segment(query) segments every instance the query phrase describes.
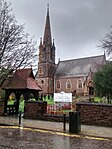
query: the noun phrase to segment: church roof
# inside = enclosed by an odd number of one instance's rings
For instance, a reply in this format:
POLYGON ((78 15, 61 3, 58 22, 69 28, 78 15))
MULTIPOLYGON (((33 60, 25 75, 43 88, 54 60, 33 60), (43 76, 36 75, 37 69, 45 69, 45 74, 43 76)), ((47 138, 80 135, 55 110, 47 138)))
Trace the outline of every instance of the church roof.
POLYGON ((15 72, 13 76, 9 81, 9 82, 2 87, 4 89, 29 89, 38 90, 42 90, 38 84, 36 82, 34 78, 34 76, 31 68, 27 68, 29 69, 19 69, 15 72))
POLYGON ((89 57, 83 58, 75 59, 63 61, 60 61, 57 67, 56 72, 56 77, 76 77, 87 76, 90 70, 90 68, 92 72, 96 72, 98 69, 100 67, 106 62, 105 55, 100 55, 98 56, 89 57))

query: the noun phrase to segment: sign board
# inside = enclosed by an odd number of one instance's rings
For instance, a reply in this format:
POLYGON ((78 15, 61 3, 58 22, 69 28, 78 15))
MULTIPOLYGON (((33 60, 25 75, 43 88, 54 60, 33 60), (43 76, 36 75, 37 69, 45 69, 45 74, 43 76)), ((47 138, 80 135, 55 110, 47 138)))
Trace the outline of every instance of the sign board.
POLYGON ((72 93, 68 93, 62 92, 60 93, 54 93, 54 101, 57 102, 72 102, 72 93))

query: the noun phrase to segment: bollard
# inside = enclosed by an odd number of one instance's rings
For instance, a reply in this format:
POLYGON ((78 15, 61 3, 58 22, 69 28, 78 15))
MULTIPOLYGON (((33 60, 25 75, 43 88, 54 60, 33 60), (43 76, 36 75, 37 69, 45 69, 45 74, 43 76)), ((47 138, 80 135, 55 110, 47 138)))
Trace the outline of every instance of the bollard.
POLYGON ((19 111, 19 125, 21 125, 21 111, 19 111))
POLYGON ((66 114, 63 114, 63 130, 66 131, 66 114))

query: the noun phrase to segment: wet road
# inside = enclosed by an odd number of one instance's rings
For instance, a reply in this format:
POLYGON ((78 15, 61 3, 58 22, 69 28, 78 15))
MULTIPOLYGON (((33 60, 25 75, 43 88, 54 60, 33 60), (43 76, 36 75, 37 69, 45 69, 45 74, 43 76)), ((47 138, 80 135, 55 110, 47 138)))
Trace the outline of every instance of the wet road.
POLYGON ((28 128, 5 126, 0 126, 0 149, 111 149, 112 147, 112 139, 100 138, 91 137, 76 135, 72 135, 64 133, 55 132, 42 130, 36 129, 32 129, 28 128))

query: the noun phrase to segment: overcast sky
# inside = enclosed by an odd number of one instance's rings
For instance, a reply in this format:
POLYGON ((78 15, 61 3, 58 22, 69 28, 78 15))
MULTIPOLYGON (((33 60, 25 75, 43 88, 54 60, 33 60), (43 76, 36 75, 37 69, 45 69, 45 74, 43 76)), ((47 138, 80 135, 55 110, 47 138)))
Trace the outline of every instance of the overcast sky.
POLYGON ((40 37, 43 37, 45 23, 47 4, 48 2, 50 6, 50 16, 51 26, 52 36, 55 40, 56 50, 56 61, 57 61, 59 57, 61 60, 73 59, 81 57, 92 56, 103 54, 103 52, 100 48, 96 47, 101 44, 100 39, 105 36, 105 33, 108 33, 112 24, 112 0, 7 0, 7 1, 12 3, 13 13, 14 13, 19 24, 24 24, 25 22, 25 31, 29 33, 31 37, 34 36, 38 47, 40 37))

